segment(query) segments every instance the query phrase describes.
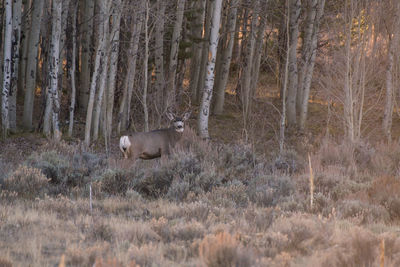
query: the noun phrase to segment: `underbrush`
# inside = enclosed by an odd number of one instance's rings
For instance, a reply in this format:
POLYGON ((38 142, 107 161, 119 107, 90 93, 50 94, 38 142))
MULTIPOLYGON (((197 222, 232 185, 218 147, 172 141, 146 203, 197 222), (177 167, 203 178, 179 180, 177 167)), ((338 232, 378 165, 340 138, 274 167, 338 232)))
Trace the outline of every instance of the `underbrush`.
POLYGON ((306 156, 290 150, 269 160, 255 154, 250 145, 217 145, 197 139, 194 133, 190 131, 168 157, 150 161, 139 160, 129 165, 122 159, 109 159, 76 146, 63 143, 59 146, 53 145, 32 154, 14 170, 0 173, 1 200, 5 200, 0 208, 0 241, 11 245, 12 254, 0 256, 0 260, 13 262, 14 255, 26 255, 25 259, 37 260, 37 267, 48 263, 40 258, 48 253, 58 256, 49 265, 57 264, 60 256, 64 253, 66 264, 77 266, 104 264, 155 266, 183 265, 188 266, 282 266, 295 262, 310 262, 312 266, 355 266, 376 264, 381 253, 380 242, 386 243, 384 257, 389 264, 399 263, 400 238, 389 233, 398 231, 396 224, 400 221, 400 181, 397 176, 400 151, 399 144, 390 145, 395 151, 386 154, 390 149, 383 144, 373 147, 366 144, 338 145, 326 140, 310 158, 313 175, 313 196, 310 195, 310 175, 306 156), (49 245, 50 235, 55 235, 59 243, 49 245), (52 247, 58 247, 57 251, 52 252, 52 247), (24 244, 24 238, 31 241, 24 244))

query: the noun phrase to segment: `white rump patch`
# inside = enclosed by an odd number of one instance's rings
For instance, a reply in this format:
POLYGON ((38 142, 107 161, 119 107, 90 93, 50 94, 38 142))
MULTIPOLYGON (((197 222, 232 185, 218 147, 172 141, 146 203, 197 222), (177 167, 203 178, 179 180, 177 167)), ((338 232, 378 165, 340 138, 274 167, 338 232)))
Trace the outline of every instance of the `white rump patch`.
POLYGON ((125 155, 126 150, 131 146, 131 143, 128 136, 121 136, 120 141, 120 149, 125 155))

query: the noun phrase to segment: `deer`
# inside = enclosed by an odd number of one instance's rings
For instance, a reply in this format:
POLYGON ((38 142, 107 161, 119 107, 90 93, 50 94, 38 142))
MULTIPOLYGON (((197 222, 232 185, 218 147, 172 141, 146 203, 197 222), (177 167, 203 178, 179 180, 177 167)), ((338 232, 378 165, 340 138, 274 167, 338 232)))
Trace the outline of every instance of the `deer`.
POLYGON ((168 119, 172 122, 172 126, 168 128, 159 129, 148 132, 136 132, 129 136, 125 135, 120 137, 120 149, 125 159, 131 158, 135 162, 138 158, 148 160, 161 157, 170 153, 170 148, 173 148, 177 142, 181 139, 184 129, 185 121, 190 118, 191 112, 186 112, 180 117, 169 111, 166 114, 168 119))

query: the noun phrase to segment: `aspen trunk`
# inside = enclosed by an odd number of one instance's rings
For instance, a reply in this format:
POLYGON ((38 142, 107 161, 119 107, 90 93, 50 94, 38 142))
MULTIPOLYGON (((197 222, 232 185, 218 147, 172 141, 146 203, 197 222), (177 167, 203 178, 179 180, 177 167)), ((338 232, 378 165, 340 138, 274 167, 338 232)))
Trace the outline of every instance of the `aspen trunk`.
POLYGON ((163 43, 164 39, 164 29, 165 17, 164 19, 165 14, 166 2, 163 0, 157 0, 157 13, 155 29, 155 47, 154 51, 155 63, 155 88, 157 96, 156 103, 156 108, 159 114, 159 118, 161 118, 162 109, 167 105, 169 101, 165 96, 165 88, 164 65, 164 47, 163 43))
MULTIPOLYGON (((96 91, 97 81, 100 71, 100 63, 104 56, 106 43, 106 39, 105 26, 103 21, 99 27, 99 34, 100 38, 97 44, 95 62, 93 74, 91 79, 90 92, 87 109, 85 129, 85 145, 88 146, 90 145, 91 129, 92 124, 93 110, 96 91)), ((99 0, 99 7, 102 12, 105 10, 109 0, 99 0)), ((102 22, 105 18, 105 14, 103 12, 102 22)))
POLYGON ((81 54, 81 64, 79 94, 79 106, 83 115, 87 110, 88 103, 90 95, 89 89, 91 86, 91 56, 92 38, 94 25, 93 21, 94 13, 94 4, 95 0, 80 0, 83 1, 82 24, 81 54))
POLYGON ((18 77, 18 90, 21 95, 24 94, 25 90, 26 72, 27 59, 28 47, 29 36, 30 26, 30 17, 31 11, 30 13, 31 1, 29 0, 23 0, 24 11, 22 16, 21 27, 21 50, 20 63, 18 77))
POLYGON ((169 82, 168 90, 170 90, 168 100, 169 98, 171 102, 171 106, 176 106, 176 99, 177 95, 176 90, 176 75, 178 60, 178 56, 179 44, 181 37, 181 33, 185 4, 186 0, 177 0, 177 5, 176 16, 171 42, 170 60, 169 64, 168 77, 168 84, 169 82))
POLYGON ((258 18, 258 0, 255 0, 253 4, 253 11, 251 23, 250 28, 248 32, 247 40, 245 50, 243 56, 244 58, 243 63, 243 67, 241 73, 241 94, 243 109, 243 114, 245 119, 245 123, 248 117, 251 98, 251 85, 253 60, 254 56, 255 40, 256 25, 258 18))
POLYGON ((34 94, 36 86, 37 62, 38 51, 40 32, 41 19, 44 0, 33 0, 33 6, 31 22, 31 27, 29 36, 28 47, 27 62, 25 78, 26 76, 26 82, 25 86, 26 90, 24 101, 23 122, 24 128, 31 130, 33 126, 32 120, 34 105, 34 94))
POLYGON ((61 24, 61 20, 62 0, 52 0, 52 23, 51 40, 50 49, 49 72, 50 81, 49 83, 49 87, 47 91, 47 102, 44 120, 44 125, 43 130, 45 135, 49 137, 50 135, 50 125, 52 125, 53 131, 53 137, 56 142, 59 142, 61 138, 61 133, 59 127, 59 110, 60 108, 58 92, 58 76, 59 62, 60 46, 61 24))
POLYGON ((17 98, 18 88, 19 60, 19 56, 21 33, 21 16, 22 0, 14 0, 12 10, 13 15, 12 22, 13 31, 12 36, 12 56, 11 63, 12 65, 11 84, 9 95, 9 126, 11 131, 15 132, 17 127, 16 124, 16 118, 17 98))
POLYGON ((213 110, 216 115, 222 115, 225 98, 225 92, 229 76, 229 71, 232 57, 232 53, 235 37, 236 20, 237 16, 237 11, 239 0, 232 0, 230 4, 230 12, 228 17, 226 31, 227 29, 227 47, 223 49, 221 59, 221 64, 220 75, 217 79, 215 88, 216 92, 215 97, 216 97, 215 102, 214 110, 213 110))
POLYGON ((207 71, 207 65, 209 58, 210 53, 209 49, 210 47, 209 43, 210 37, 210 33, 211 23, 214 5, 212 1, 208 1, 208 5, 206 13, 203 40, 201 54, 201 59, 199 67, 199 77, 196 89, 197 91, 197 97, 198 97, 195 102, 198 103, 200 98, 201 98, 205 89, 205 83, 207 71))
POLYGON ((145 38, 145 50, 143 66, 144 70, 144 77, 143 94, 142 101, 144 113, 144 127, 145 133, 149 131, 148 110, 147 104, 148 78, 148 71, 149 43, 148 30, 149 10, 149 0, 146 0, 146 9, 144 26, 145 38))
POLYGON ((193 55, 191 59, 190 65, 190 78, 191 76, 190 82, 189 89, 191 93, 191 102, 197 102, 199 97, 199 92, 197 87, 200 75, 200 67, 202 51, 203 46, 202 35, 205 17, 207 0, 201 0, 196 2, 196 6, 198 10, 197 10, 195 19, 193 19, 192 24, 192 34, 194 39, 193 42, 192 51, 193 55))
POLYGON ((76 84, 75 80, 76 64, 76 20, 78 9, 78 0, 72 0, 76 2, 71 5, 74 7, 70 8, 71 13, 72 11, 71 18, 71 31, 72 35, 71 46, 72 46, 68 51, 69 56, 67 56, 68 60, 69 68, 69 74, 71 85, 71 99, 69 111, 69 120, 68 137, 72 137, 73 132, 74 120, 75 111, 76 95, 76 84))
POLYGON ((220 23, 221 14, 222 0, 215 0, 213 4, 214 6, 212 14, 211 29, 210 34, 209 49, 210 53, 208 58, 207 67, 207 73, 205 81, 205 85, 202 97, 201 106, 199 111, 198 126, 200 137, 205 139, 209 139, 208 124, 209 113, 211 101, 214 82, 214 71, 216 56, 218 45, 218 34, 220 23))
POLYGON ((386 87, 385 96, 385 102, 383 122, 383 131, 388 141, 391 141, 392 137, 391 131, 392 125, 392 118, 394 102, 393 76, 394 56, 396 47, 398 47, 399 33, 400 33, 399 28, 400 5, 397 1, 395 5, 396 11, 396 21, 393 25, 392 29, 393 33, 391 32, 388 35, 387 61, 386 74, 385 83, 386 87), (393 34, 393 38, 391 35, 393 34))
POLYGON ((297 49, 299 30, 299 21, 301 6, 301 0, 290 0, 289 3, 290 20, 289 35, 289 45, 287 53, 289 53, 288 64, 289 69, 288 78, 288 84, 287 107, 287 114, 288 126, 291 127, 296 126, 297 122, 296 114, 296 103, 298 84, 298 79, 297 56, 297 49))
MULTIPOLYGON (((120 24, 122 9, 122 4, 121 0, 114 0, 113 3, 114 6, 112 15, 113 19, 112 23, 111 40, 110 63, 109 72, 108 70, 109 76, 107 88, 106 123, 106 132, 111 136, 112 122, 113 118, 114 100, 114 95, 116 83, 117 69, 117 65, 118 61, 120 40, 119 41, 120 31, 120 24)), ((105 136, 106 138, 110 138, 110 136, 105 136)))
MULTIPOLYGON (((133 20, 131 28, 131 34, 129 51, 128 56, 129 57, 128 62, 130 62, 125 79, 124 83, 123 94, 119 109, 117 132, 120 135, 121 129, 126 130, 127 126, 129 123, 132 96, 136 71, 138 46, 143 23, 143 17, 139 12, 136 14, 137 18, 133 20)), ((139 11, 141 11, 143 7, 141 6, 139 11)))
MULTIPOLYGON (((264 39, 267 25, 267 15, 268 0, 266 0, 263 4, 262 2, 260 17, 260 23, 258 27, 255 46, 253 64, 252 68, 251 91, 251 97, 255 97, 254 96, 257 90, 257 86, 259 77, 259 72, 261 61, 262 54, 263 50, 264 39)), ((250 104, 250 112, 251 110, 251 102, 250 104)))
POLYGON ((310 93, 311 83, 314 68, 317 49, 318 40, 319 26, 323 13, 325 4, 325 0, 319 0, 315 8, 316 9, 314 19, 313 27, 311 37, 310 47, 306 53, 305 58, 303 58, 304 69, 300 72, 301 79, 299 76, 300 96, 301 100, 300 111, 300 120, 299 118, 300 129, 304 129, 307 116, 308 108, 308 102, 310 93))
POLYGON ((5 19, 4 21, 5 25, 4 42, 3 46, 4 52, 3 51, 4 62, 3 60, 4 68, 3 74, 2 93, 2 134, 4 139, 8 135, 9 127, 9 102, 8 104, 9 97, 9 93, 11 84, 12 68, 11 63, 12 41, 12 0, 6 0, 4 4, 5 4, 5 19))
MULTIPOLYGON (((98 139, 99 132, 100 122, 100 118, 105 118, 106 114, 106 107, 105 94, 107 82, 109 77, 108 73, 109 69, 110 49, 109 50, 110 45, 109 22, 110 14, 109 14, 112 1, 111 0, 107 0, 106 5, 104 10, 103 8, 101 16, 102 20, 101 24, 102 30, 100 30, 102 35, 100 37, 102 41, 103 45, 102 51, 101 67, 98 89, 97 99, 96 99, 93 124, 93 141, 98 139), (103 113, 103 116, 100 114, 103 113)), ((101 122, 106 123, 104 119, 101 122)))

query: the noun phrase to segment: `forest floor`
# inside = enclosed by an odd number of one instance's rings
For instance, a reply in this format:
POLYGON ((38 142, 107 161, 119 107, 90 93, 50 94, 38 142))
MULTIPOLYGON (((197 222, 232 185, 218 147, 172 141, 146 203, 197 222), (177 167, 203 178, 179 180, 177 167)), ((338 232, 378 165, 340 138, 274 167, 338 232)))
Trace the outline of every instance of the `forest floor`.
MULTIPOLYGON (((253 107, 254 113, 246 122, 247 130, 243 130, 244 121, 234 96, 228 96, 226 115, 210 117, 211 142, 199 140, 192 129, 187 130, 182 141, 170 157, 160 160, 129 162, 124 161, 118 151, 118 137, 113 138, 110 156, 106 158, 101 141, 88 150, 76 139, 65 140, 60 144, 54 144, 37 134, 17 134, 0 143, 0 266, 125 266, 387 266, 400 266, 400 143, 395 141, 389 145, 379 141, 378 126, 370 131, 369 140, 351 146, 341 140, 342 132, 340 114, 327 116, 328 106, 315 100, 310 106, 309 133, 294 132, 287 135, 287 150, 278 157, 279 117, 279 102, 277 98, 269 97, 260 98, 253 107), (311 205, 311 179, 313 186, 313 204, 311 205), (308 153, 311 161, 312 179, 310 175, 308 153)), ((393 135, 397 134, 400 124, 396 118, 393 135)), ((195 129, 195 119, 188 122, 195 129)))

